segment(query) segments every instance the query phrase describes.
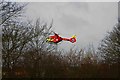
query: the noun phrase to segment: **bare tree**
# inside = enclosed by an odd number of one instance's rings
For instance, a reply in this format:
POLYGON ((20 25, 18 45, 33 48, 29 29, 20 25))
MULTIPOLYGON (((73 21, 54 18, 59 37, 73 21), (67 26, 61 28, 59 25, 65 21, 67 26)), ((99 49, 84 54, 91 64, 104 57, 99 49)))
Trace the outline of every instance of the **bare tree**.
POLYGON ((22 51, 25 45, 32 36, 29 34, 29 31, 26 30, 28 29, 19 22, 21 21, 18 21, 18 19, 21 15, 22 11, 25 6, 26 5, 20 5, 19 3, 13 2, 7 2, 3 0, 0 3, 0 16, 1 20, 0 21, 0 25, 2 28, 2 48, 3 46, 2 51, 2 56, 3 68, 9 68, 6 70, 11 70, 12 72, 13 67, 17 61, 19 57, 22 53, 22 51), (31 36, 29 37, 28 37, 29 35, 31 36), (25 41, 24 39, 25 37, 25 41), (26 39, 27 38, 29 39, 26 39))
POLYGON ((27 4, 22 4, 15 2, 7 2, 3 0, 0 2, 0 18, 3 20, 0 21, 0 25, 2 25, 6 23, 7 21, 12 20, 17 20, 15 19, 19 17, 17 16, 21 16, 21 12, 22 13, 24 8, 26 5, 27 4))
MULTIPOLYGON (((28 66, 32 69, 35 69, 31 71, 35 74, 33 75, 32 73, 32 76, 35 76, 42 75, 39 68, 45 62, 42 62, 43 58, 45 60, 46 58, 44 57, 50 53, 55 50, 55 45, 47 43, 46 40, 46 39, 51 33, 52 22, 50 26, 49 27, 46 23, 42 25, 41 24, 39 20, 36 21, 35 24, 33 24, 30 22, 23 22, 18 19, 21 15, 22 11, 25 6, 26 5, 20 5, 17 3, 11 2, 7 2, 3 1, 1 2, 0 3, 0 7, 1 5, 0 12, 0 17, 2 18, 2 22, 1 20, 0 24, 2 27, 2 44, 3 48, 2 51, 3 61, 2 59, 3 64, 3 68, 7 68, 6 69, 9 74, 8 73, 8 77, 12 76, 10 77, 14 77, 10 74, 14 75, 15 68, 17 68, 19 66, 25 66, 30 65, 28 66)), ((2 70, 5 71, 5 69, 2 70)), ((4 72, 3 75, 4 77, 4 72)), ((6 76, 6 73, 5 74, 6 76)))
POLYGON ((108 33, 108 34, 102 42, 100 48, 99 46, 99 51, 104 59, 105 59, 106 62, 111 63, 117 63, 115 62, 120 63, 120 23, 119 23, 112 29, 114 30, 108 33))
POLYGON ((54 52, 56 46, 53 44, 49 44, 51 43, 46 42, 47 37, 51 34, 52 22, 50 26, 49 27, 46 23, 42 25, 40 23, 40 19, 38 19, 34 22, 36 23, 31 25, 34 29, 33 31, 33 35, 36 35, 37 33, 37 36, 31 39, 33 40, 29 42, 26 47, 27 49, 25 56, 24 54, 25 61, 24 61, 26 66, 27 66, 29 73, 31 73, 32 77, 39 77, 43 76, 44 70, 45 68, 41 66, 44 66, 45 63, 46 65, 45 61, 48 55, 50 55, 50 53, 54 52))
POLYGON ((25 46, 28 42, 32 40, 33 36, 34 37, 36 36, 32 34, 33 29, 31 28, 26 27, 26 25, 23 26, 21 23, 14 23, 10 22, 8 25, 7 23, 5 27, 3 27, 2 32, 3 30, 2 39, 2 43, 3 47, 2 51, 3 55, 3 66, 7 66, 8 68, 12 68, 12 67, 17 61, 20 55, 23 54, 23 50, 25 46))

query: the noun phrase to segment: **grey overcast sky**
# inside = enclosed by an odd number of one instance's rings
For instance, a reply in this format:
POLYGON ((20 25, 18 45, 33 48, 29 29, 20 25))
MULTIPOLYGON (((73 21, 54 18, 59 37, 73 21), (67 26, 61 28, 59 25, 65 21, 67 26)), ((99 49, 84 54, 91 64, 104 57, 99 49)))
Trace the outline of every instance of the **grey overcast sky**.
POLYGON ((79 48, 83 48, 87 47, 90 43, 94 43, 93 44, 96 48, 100 42, 104 37, 105 36, 107 31, 111 31, 113 27, 117 23, 118 19, 118 3, 116 2, 31 2, 27 5, 26 14, 27 18, 32 19, 30 20, 34 20, 38 18, 39 18, 44 21, 50 23, 52 20, 53 18, 53 27, 52 29, 56 32, 60 34, 61 36, 66 37, 70 37, 74 34, 78 35, 77 36, 77 42, 74 44, 73 44, 69 42, 63 42, 59 45, 61 48, 62 49, 68 50, 70 48, 74 46, 79 49, 79 48))

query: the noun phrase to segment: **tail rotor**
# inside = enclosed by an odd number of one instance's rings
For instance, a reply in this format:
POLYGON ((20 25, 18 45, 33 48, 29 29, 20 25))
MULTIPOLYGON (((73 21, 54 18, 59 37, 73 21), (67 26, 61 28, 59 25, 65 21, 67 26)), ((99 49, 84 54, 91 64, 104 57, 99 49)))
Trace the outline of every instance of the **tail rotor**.
POLYGON ((74 43, 75 41, 76 43, 76 35, 73 35, 71 39, 70 37, 70 42, 74 43))

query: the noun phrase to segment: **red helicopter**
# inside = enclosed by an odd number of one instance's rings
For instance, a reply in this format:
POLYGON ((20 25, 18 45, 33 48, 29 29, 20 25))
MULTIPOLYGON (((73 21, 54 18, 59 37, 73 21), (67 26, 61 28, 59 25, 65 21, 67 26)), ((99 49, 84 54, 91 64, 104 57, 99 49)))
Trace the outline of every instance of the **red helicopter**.
POLYGON ((70 38, 63 38, 59 36, 59 35, 54 32, 54 35, 53 36, 49 36, 47 39, 47 42, 58 43, 64 40, 65 41, 69 41, 73 43, 76 42, 76 35, 74 35, 70 38))

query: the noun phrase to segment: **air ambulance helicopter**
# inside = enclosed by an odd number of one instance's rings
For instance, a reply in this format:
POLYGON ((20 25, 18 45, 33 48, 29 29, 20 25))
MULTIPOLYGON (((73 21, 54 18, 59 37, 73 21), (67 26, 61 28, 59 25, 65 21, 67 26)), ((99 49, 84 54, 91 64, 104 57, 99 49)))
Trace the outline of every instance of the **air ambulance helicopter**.
POLYGON ((55 34, 53 36, 49 36, 47 39, 47 42, 55 43, 56 44, 62 41, 70 41, 71 43, 75 43, 76 41, 76 35, 74 35, 70 38, 64 38, 60 37, 57 33, 53 32, 55 34))

